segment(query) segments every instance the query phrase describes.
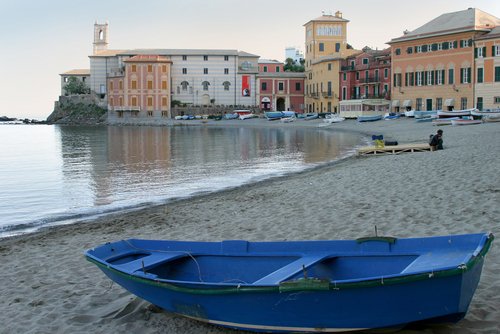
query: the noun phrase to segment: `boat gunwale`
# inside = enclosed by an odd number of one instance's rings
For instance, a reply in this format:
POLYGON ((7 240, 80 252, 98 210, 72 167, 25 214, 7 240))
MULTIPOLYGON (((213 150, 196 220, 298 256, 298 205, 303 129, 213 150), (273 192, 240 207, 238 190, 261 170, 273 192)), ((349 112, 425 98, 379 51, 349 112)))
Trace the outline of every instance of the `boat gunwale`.
MULTIPOLYGON (((492 233, 486 233, 483 237, 478 245, 471 254, 466 262, 456 267, 445 268, 435 271, 424 270, 405 274, 395 274, 391 275, 356 279, 350 279, 334 281, 329 281, 328 288, 324 289, 324 285, 320 288, 314 284, 310 285, 299 285, 296 287, 287 287, 285 291, 315 291, 319 290, 328 291, 332 291, 345 289, 362 288, 402 284, 436 278, 442 278, 460 275, 474 267, 478 262, 482 260, 489 250, 494 237, 492 233)), ((179 281, 157 278, 147 277, 148 273, 143 272, 141 277, 141 271, 130 273, 118 269, 113 265, 107 264, 103 261, 92 255, 86 251, 85 256, 88 261, 100 267, 103 271, 107 270, 131 280, 168 289, 173 291, 193 294, 208 295, 242 293, 282 292, 282 284, 290 281, 284 281, 274 284, 265 284, 261 285, 226 283, 179 281)))

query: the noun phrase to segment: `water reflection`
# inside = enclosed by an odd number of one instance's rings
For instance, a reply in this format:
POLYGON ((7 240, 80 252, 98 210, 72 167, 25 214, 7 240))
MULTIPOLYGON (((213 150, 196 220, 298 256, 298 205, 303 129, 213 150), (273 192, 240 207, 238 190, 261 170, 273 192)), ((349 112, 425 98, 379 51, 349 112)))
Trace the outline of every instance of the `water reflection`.
POLYGON ((281 128, 228 128, 206 127, 59 127, 64 185, 64 196, 69 208, 88 208, 106 205, 127 206, 145 202, 153 202, 179 196, 187 196, 195 192, 216 190, 229 186, 234 186, 260 178, 301 170, 312 164, 333 160, 358 143, 359 137, 351 134, 327 132, 319 129, 281 128))

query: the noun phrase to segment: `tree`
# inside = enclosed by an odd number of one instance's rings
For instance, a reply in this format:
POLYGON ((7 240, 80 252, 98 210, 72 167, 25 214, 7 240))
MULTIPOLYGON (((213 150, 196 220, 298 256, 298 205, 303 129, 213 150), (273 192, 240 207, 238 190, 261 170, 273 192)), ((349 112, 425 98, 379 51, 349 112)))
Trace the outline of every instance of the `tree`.
POLYGON ((66 94, 73 95, 91 94, 90 93, 90 89, 84 82, 80 80, 76 77, 69 77, 68 82, 64 87, 66 94))
POLYGON ((301 61, 301 65, 296 64, 296 62, 291 58, 287 58, 285 61, 284 70, 290 72, 304 72, 305 68, 304 68, 302 60, 301 61))

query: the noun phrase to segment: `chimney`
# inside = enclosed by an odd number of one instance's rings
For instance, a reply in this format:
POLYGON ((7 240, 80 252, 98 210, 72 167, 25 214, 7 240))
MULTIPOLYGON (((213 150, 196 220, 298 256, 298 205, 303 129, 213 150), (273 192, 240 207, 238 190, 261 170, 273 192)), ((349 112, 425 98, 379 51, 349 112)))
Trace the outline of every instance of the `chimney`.
POLYGON ((338 11, 335 13, 336 18, 337 17, 338 18, 342 18, 342 12, 338 11))

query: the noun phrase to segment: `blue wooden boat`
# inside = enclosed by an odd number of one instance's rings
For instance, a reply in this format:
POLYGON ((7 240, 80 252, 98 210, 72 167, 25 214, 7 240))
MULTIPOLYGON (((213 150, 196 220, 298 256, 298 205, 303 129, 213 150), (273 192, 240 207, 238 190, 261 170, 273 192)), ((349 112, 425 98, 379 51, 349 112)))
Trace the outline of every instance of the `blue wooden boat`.
POLYGON ((422 238, 397 239, 386 237, 372 237, 355 240, 318 241, 254 242, 235 240, 216 242, 164 241, 130 239, 101 245, 84 253, 87 259, 98 266, 108 277, 132 293, 168 311, 213 324, 252 331, 279 332, 310 332, 349 331, 369 329, 402 327, 412 322, 454 322, 464 317, 480 279, 483 261, 493 239, 493 234, 483 233, 422 238))
POLYGON ((305 118, 303 119, 307 120, 311 120, 319 118, 319 117, 318 113, 307 113, 306 115, 305 113, 305 118))
POLYGON ((267 111, 266 110, 265 115, 268 120, 276 120, 280 119, 285 116, 284 115, 283 112, 279 111, 267 111))
POLYGON ((383 117, 383 115, 360 115, 362 116, 358 116, 357 119, 358 122, 368 122, 381 120, 383 117))

